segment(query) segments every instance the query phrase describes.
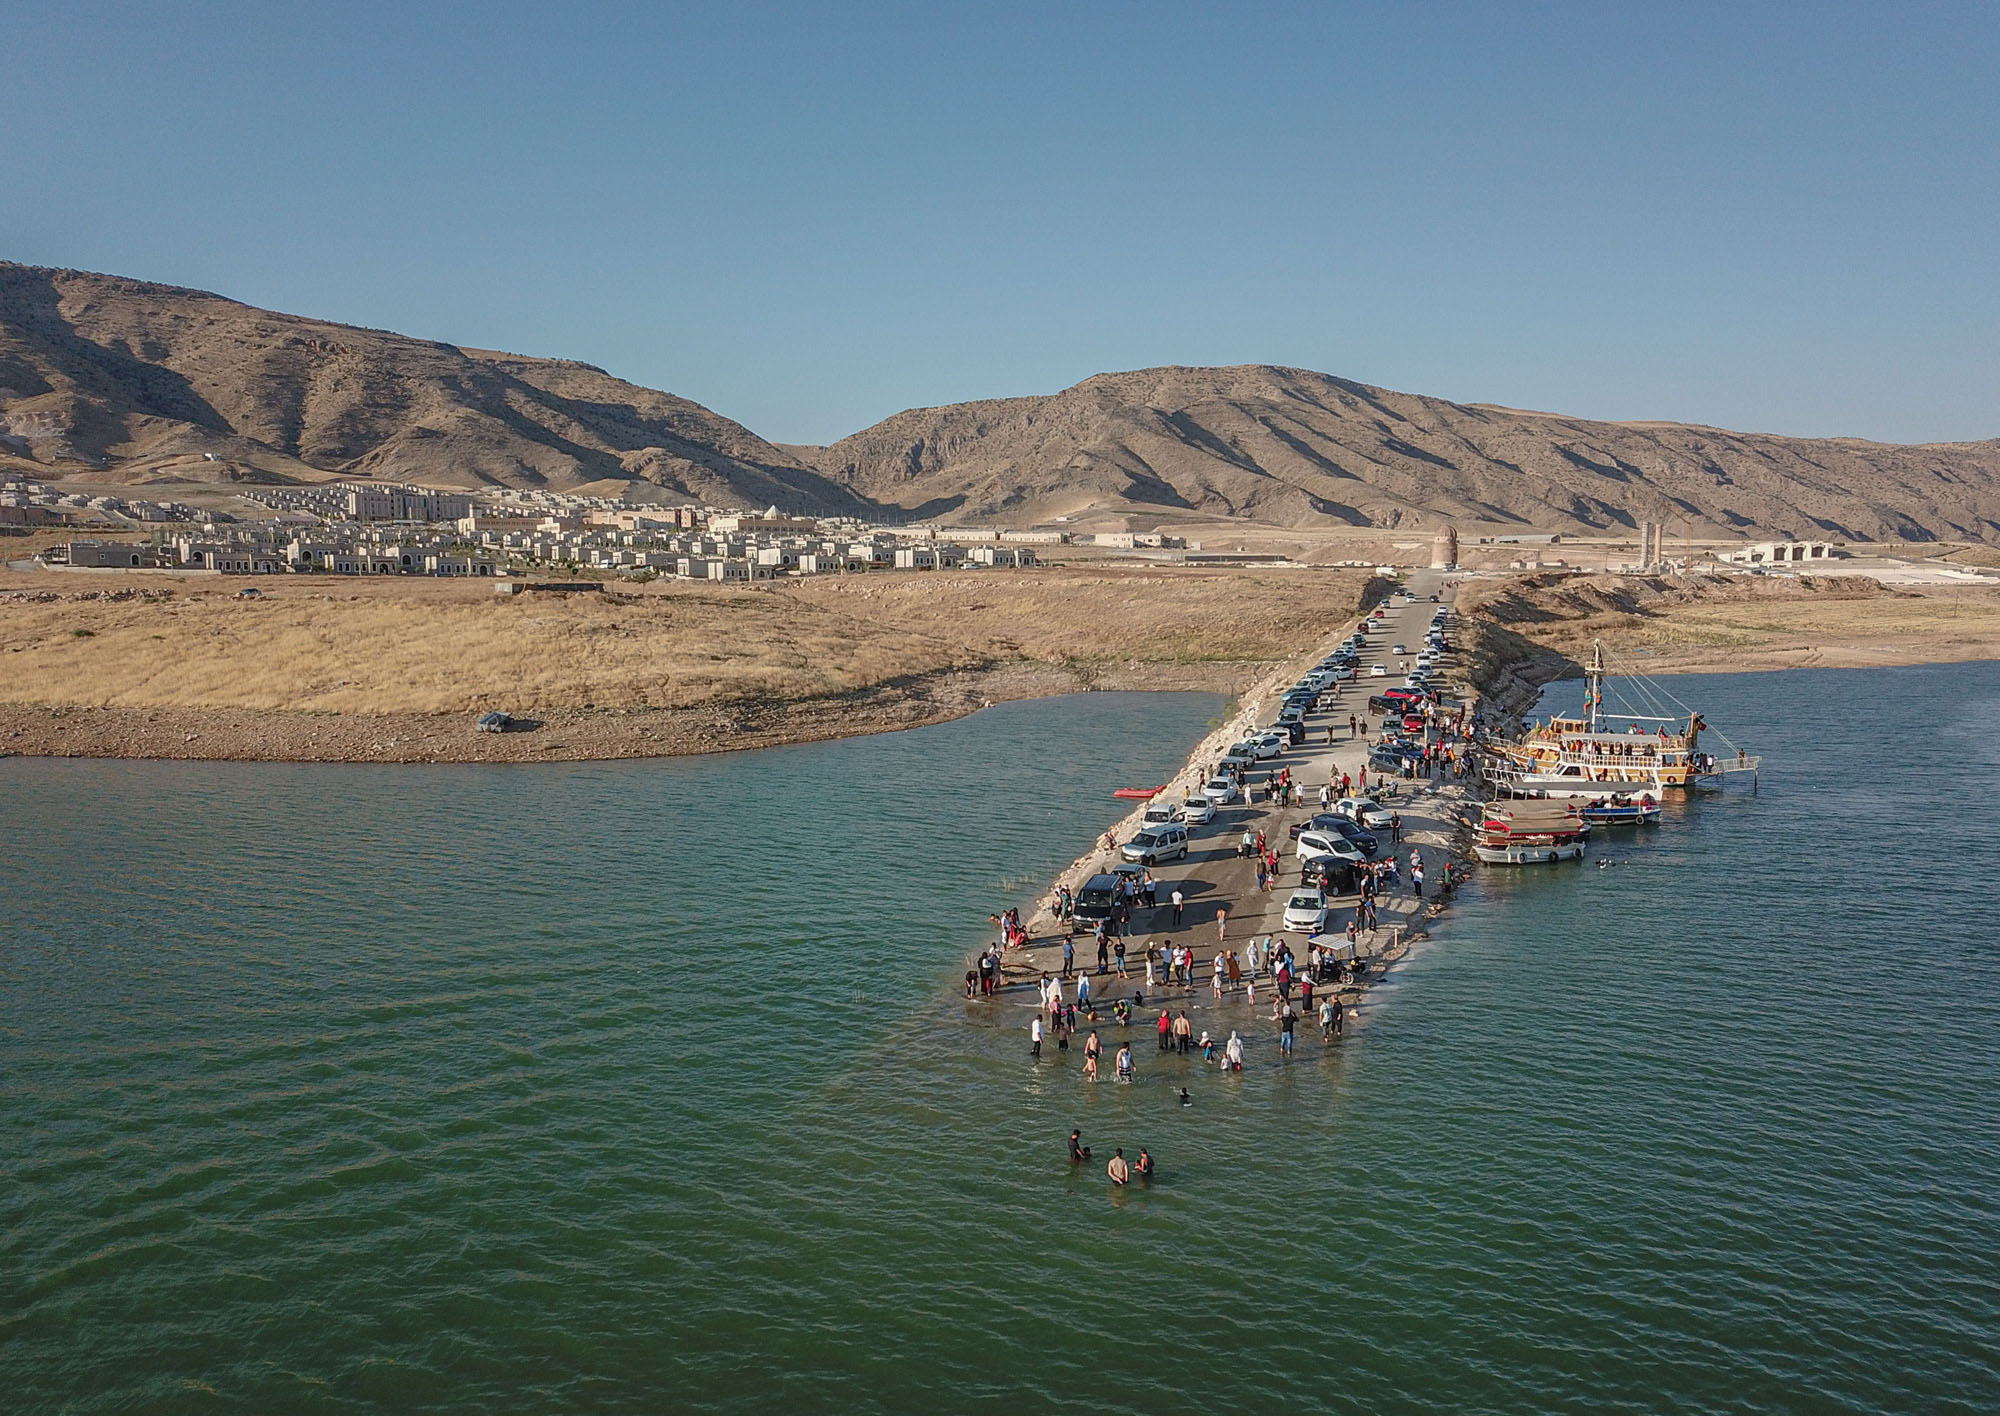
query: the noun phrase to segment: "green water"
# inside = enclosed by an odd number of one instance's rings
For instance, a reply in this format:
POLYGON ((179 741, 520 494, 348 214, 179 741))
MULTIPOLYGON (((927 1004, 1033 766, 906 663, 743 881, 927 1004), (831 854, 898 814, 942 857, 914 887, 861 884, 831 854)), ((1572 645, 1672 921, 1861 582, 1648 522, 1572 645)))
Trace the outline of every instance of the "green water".
POLYGON ((8 1411, 1214 1411, 1984 1411, 2000 1410, 2000 960, 1988 898, 2000 857, 2000 665, 1689 680, 1679 690, 1774 761, 1758 792, 1698 802, 1598 853, 1625 864, 1486 876, 1376 997, 1357 1036, 1282 1063, 1262 1030, 1237 1078, 1138 1053, 1138 1084, 1087 1086, 1073 1065, 1027 1061, 1024 1008, 954 996, 987 911, 1028 896, 1117 812, 1109 786, 1164 777, 1220 706, 1205 697, 1102 695, 1011 705, 916 733, 717 759, 509 770, 0 761, 0 1394, 8 1411), (1163 1168, 1151 1190, 1118 1193, 1060 1158, 1072 1124, 1100 1145, 1151 1146, 1163 1168))

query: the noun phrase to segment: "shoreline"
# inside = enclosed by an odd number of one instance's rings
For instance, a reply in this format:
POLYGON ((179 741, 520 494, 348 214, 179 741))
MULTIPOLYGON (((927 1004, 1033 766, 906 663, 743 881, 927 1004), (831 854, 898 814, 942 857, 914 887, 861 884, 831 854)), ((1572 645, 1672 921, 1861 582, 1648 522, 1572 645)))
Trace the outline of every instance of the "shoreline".
POLYGON ((1271 668, 1267 662, 1058 664, 1019 661, 974 668, 947 669, 878 684, 849 694, 799 700, 740 700, 681 708, 549 710, 532 731, 479 733, 472 713, 363 715, 299 710, 97 707, 0 703, 0 756, 167 760, 414 764, 574 762, 693 756, 844 739, 913 729, 961 718, 995 703, 1095 691, 1185 691, 1236 694, 1271 668))
MULTIPOLYGON (((904 731, 960 718, 994 703, 1094 691, 1215 692, 1246 701, 1276 687, 1287 671, 1317 654, 1277 660, 1010 660, 925 671, 840 694, 794 699, 737 699, 680 707, 555 708, 544 711, 533 731, 477 734, 473 712, 371 714, 303 709, 0 703, 0 755, 152 760, 461 764, 598 761, 705 755, 904 731)), ((1986 644, 1772 645, 1677 650, 1620 644, 1614 633, 1608 646, 1632 667, 1654 676, 1901 667, 2000 659, 1986 644)), ((1567 654, 1475 612, 1463 616, 1467 686, 1488 716, 1517 717, 1531 710, 1545 685, 1581 674, 1567 654)), ((1225 746, 1236 724, 1209 735, 1225 746)))

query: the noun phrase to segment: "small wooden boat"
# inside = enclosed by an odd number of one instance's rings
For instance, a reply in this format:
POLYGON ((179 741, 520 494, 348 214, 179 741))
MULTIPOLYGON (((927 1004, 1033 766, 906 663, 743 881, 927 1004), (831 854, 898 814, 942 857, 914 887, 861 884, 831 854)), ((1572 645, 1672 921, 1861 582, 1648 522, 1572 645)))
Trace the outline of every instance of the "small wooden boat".
POLYGON ((1149 800, 1165 789, 1165 784, 1151 788, 1128 787, 1116 789, 1113 793, 1114 798, 1136 800, 1149 800))
POLYGON ((1522 865, 1581 858, 1590 829, 1577 806, 1547 801, 1492 803, 1482 811, 1473 853, 1484 863, 1522 865))

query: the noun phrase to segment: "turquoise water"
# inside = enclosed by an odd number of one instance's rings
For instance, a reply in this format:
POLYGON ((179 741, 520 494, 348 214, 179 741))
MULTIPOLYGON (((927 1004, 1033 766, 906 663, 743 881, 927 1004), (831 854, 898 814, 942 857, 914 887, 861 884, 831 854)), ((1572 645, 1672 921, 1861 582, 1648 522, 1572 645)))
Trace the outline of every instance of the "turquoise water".
POLYGON ((486 769, 0 761, 0 1233, 0 1388, 11 1411, 1185 1410, 1986 1412, 2000 1407, 2000 957, 1987 898, 2000 860, 2000 665, 1679 680, 1674 688, 1771 761, 1759 791, 1700 801, 1596 854, 1623 864, 1485 876, 1376 998, 1360 1032, 1329 1052, 1311 1035, 1288 1065, 1261 1031, 1238 1078, 1138 1054, 1138 1085, 1087 1087, 1073 1065, 1027 1062, 1023 1010, 954 996, 987 911, 1026 897, 1118 813, 1109 786, 1163 777, 1220 707, 1206 697, 1101 695, 1009 705, 918 733, 707 760, 486 769), (1070 1125, 1102 1147, 1150 1145, 1163 1167, 1151 1190, 1116 1193, 1060 1159, 1070 1125))

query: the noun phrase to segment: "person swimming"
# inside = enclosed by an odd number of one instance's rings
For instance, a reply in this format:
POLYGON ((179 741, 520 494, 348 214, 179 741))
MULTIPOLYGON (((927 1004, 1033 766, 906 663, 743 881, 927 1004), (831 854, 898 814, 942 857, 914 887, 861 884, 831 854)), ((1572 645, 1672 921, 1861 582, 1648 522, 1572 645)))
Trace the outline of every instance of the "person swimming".
POLYGON ((1142 1147, 1134 1170, 1138 1178, 1143 1182, 1149 1182, 1154 1175, 1154 1162, 1148 1150, 1142 1147))
POLYGON ((1181 1088, 1179 1097, 1181 1105, 1187 1106, 1192 1104, 1192 1099, 1187 1088, 1181 1088))

